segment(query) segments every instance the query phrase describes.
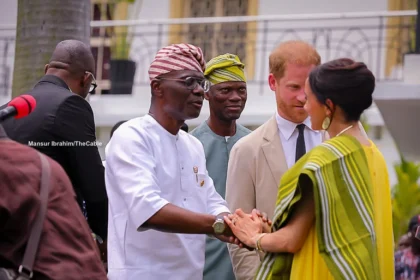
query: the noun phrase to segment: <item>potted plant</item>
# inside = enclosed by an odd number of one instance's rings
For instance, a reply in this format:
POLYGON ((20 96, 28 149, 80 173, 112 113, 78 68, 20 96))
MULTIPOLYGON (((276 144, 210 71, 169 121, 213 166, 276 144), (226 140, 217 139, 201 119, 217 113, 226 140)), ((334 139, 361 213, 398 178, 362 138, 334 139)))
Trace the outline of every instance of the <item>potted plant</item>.
MULTIPOLYGON (((111 41, 111 53, 110 68, 111 94, 131 94, 133 85, 136 68, 136 63, 129 58, 131 43, 128 36, 128 30, 127 26, 116 26, 118 27, 113 27, 111 41)), ((113 20, 126 20, 128 17, 128 11, 130 7, 136 0, 110 0, 110 6, 113 20)))
POLYGON ((367 118, 365 114, 361 114, 363 115, 361 116, 360 121, 362 125, 365 130, 366 133, 368 133, 370 129, 370 125, 368 123, 367 118))
POLYGON ((394 166, 398 179, 398 183, 393 187, 392 194, 393 225, 393 229, 395 242, 397 242, 402 235, 406 233, 409 221, 412 216, 420 214, 420 188, 419 184, 420 174, 420 165, 413 162, 406 161, 401 155, 401 163, 394 166))

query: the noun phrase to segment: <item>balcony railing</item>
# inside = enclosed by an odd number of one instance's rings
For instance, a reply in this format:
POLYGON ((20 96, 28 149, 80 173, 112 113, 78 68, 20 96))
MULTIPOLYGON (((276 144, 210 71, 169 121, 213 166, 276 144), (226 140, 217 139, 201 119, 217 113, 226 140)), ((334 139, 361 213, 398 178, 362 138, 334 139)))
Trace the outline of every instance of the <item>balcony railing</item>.
MULTIPOLYGON (((113 54, 113 39, 128 40, 130 49, 121 52, 129 51, 129 58, 137 63, 134 86, 146 86, 148 82, 148 68, 159 48, 171 43, 192 43, 202 47, 207 59, 215 55, 231 52, 239 55, 246 65, 249 84, 258 85, 259 93, 263 94, 268 72, 268 55, 281 42, 295 39, 304 40, 314 45, 324 61, 342 57, 346 57, 365 62, 374 73, 378 81, 385 80, 398 80, 402 78, 401 66, 404 54, 413 51, 415 39, 415 19, 418 12, 412 10, 408 11, 349 13, 261 16, 227 17, 121 21, 91 21, 92 35, 91 46, 97 62, 97 78, 99 85, 99 92, 106 93, 110 86, 110 60, 113 54), (124 33, 115 33, 117 25, 129 27, 124 33)), ((14 52, 14 41, 13 26, 0 26, 0 94, 10 92, 14 52)))

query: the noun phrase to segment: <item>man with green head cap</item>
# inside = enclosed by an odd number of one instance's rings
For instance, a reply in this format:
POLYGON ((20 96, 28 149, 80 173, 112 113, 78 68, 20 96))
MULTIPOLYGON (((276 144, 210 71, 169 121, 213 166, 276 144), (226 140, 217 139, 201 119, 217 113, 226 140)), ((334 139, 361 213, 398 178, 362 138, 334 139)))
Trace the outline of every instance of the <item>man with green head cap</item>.
MULTIPOLYGON (((210 176, 213 180, 217 192, 224 198, 226 190, 226 180, 229 155, 232 147, 239 139, 252 132, 243 126, 235 123, 244 109, 247 98, 247 89, 244 71, 244 65, 236 55, 230 54, 224 54, 211 59, 206 65, 206 69, 204 74, 211 84, 210 90, 205 95, 205 99, 209 101, 210 115, 208 120, 204 122, 190 133, 202 142, 205 151, 207 168, 210 176)), ((226 244, 216 239, 207 238, 206 249, 204 275, 204 280, 235 280, 229 253, 226 244)))

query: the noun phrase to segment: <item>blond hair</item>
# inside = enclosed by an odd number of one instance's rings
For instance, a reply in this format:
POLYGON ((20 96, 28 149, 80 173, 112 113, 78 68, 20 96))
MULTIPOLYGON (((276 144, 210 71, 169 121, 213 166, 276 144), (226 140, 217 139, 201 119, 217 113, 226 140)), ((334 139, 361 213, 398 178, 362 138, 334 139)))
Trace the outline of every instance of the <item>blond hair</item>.
POLYGON ((284 75, 286 64, 289 63, 301 65, 318 65, 322 62, 320 56, 313 46, 303 41, 287 41, 277 46, 271 53, 269 57, 269 71, 277 78, 282 78, 284 75))

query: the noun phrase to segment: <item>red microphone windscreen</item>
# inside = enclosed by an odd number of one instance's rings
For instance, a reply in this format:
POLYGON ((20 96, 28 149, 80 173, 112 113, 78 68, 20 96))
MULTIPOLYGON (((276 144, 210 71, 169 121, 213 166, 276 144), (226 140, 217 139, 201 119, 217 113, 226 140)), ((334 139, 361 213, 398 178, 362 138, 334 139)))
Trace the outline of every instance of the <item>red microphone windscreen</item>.
POLYGON ((8 106, 12 106, 16 108, 17 114, 14 118, 21 118, 26 116, 34 110, 36 106, 36 101, 32 96, 28 95, 20 95, 9 102, 8 106))

